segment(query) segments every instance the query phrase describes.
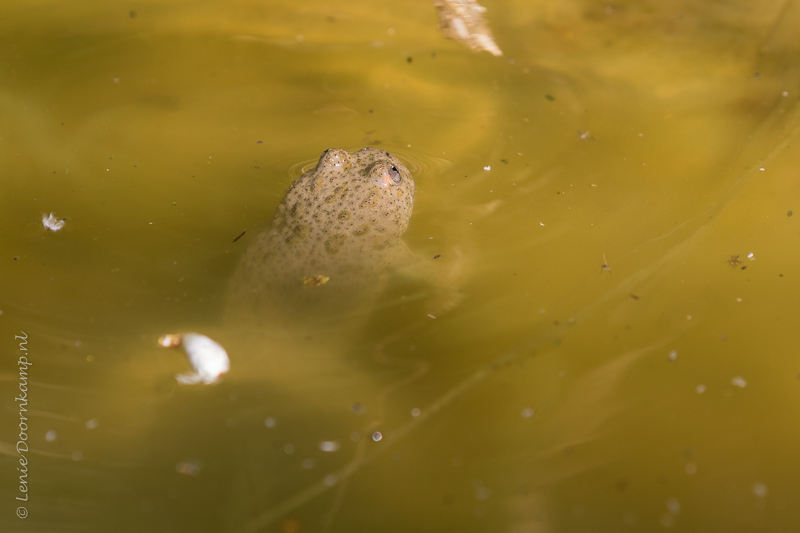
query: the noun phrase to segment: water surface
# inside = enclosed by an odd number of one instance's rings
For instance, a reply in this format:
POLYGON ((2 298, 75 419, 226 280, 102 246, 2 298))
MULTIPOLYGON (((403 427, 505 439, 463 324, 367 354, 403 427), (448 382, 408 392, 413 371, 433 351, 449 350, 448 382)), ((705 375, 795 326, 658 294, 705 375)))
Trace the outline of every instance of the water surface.
POLYGON ((3 531, 450 531, 567 532, 684 530, 791 531, 799 527, 796 407, 800 394, 797 333, 798 187, 799 5, 795 2, 485 2, 503 58, 473 52, 438 35, 433 7, 423 2, 117 2, 6 1, 0 9, 0 329, 2 336, 3 531), (288 185, 328 147, 356 148, 381 146, 404 160, 416 177, 416 206, 405 241, 422 256, 440 255, 442 274, 463 297, 452 311, 428 317, 429 286, 397 275, 374 305, 343 311, 361 319, 327 346, 307 341, 315 332, 298 327, 270 337, 229 319, 224 293, 237 261, 257 232, 267 226, 288 185), (156 345, 159 334, 195 330, 221 341, 231 356, 232 372, 216 387, 179 386, 173 375, 187 369, 185 357, 156 345), (15 517, 18 493, 19 339, 29 336, 29 518, 15 517), (59 234, 41 228, 41 212, 68 219, 59 234))

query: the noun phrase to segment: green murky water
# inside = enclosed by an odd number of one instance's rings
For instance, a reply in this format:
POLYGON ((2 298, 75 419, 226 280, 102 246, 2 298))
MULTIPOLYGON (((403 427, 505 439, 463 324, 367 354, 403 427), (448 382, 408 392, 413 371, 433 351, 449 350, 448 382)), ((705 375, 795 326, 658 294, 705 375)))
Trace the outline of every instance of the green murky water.
POLYGON ((162 2, 5 2, 0 8, 0 321, 2 354, 2 531, 475 531, 515 533, 625 531, 795 531, 800 524, 798 477, 798 290, 798 151, 800 131, 800 5, 796 2, 485 2, 503 59, 475 53, 438 35, 432 6, 423 1, 374 3, 162 2), (302 324, 280 336, 230 321, 223 298, 237 260, 260 229, 266 227, 290 182, 327 147, 383 147, 406 161, 417 182, 416 207, 405 241, 422 256, 441 255, 442 267, 463 298, 455 310, 428 318, 428 287, 396 278, 373 307, 343 310, 363 319, 328 345, 310 342, 302 324), (179 386, 173 376, 189 368, 184 356, 156 345, 159 334, 196 330, 219 340, 230 352, 232 371, 216 387, 179 386), (28 336, 28 502, 19 498, 19 338, 28 336), (68 220, 60 233, 45 232, 39 218, 52 211, 68 220))

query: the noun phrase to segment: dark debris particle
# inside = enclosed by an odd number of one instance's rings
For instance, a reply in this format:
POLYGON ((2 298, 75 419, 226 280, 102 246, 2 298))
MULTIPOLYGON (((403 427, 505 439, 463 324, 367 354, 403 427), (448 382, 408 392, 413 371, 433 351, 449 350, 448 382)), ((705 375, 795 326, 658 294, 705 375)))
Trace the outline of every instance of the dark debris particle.
POLYGON ((787 214, 788 217, 791 217, 793 213, 792 209, 791 211, 790 209, 787 214))
POLYGON ((412 63, 413 62, 413 58, 414 57, 408 56, 406 60, 407 60, 408 63, 412 63))
POLYGON ((135 19, 137 17, 137 13, 135 11, 131 10, 129 13, 129 17, 132 19, 135 19))
POLYGON ((435 59, 437 56, 436 52, 432 52, 434 53, 431 53, 431 58, 435 59))
POLYGON ((441 257, 441 256, 442 255, 438 254, 434 256, 433 259, 437 259, 441 257))
POLYGON ((373 113, 373 110, 371 109, 368 110, 369 113, 373 113))
POLYGON ((501 162, 505 164, 508 164, 509 162, 509 161, 505 159, 501 159, 501 162))
POLYGON ((13 261, 14 259, 15 261, 19 259, 19 258, 20 257, 17 256, 13 257, 13 261))
POLYGON ((262 143, 264 142, 260 140, 255 144, 260 145, 264 144, 262 143))
POLYGON ((554 101, 555 99, 555 97, 549 94, 547 94, 546 93, 545 98, 550 101, 554 101))
POLYGON ((748 266, 744 265, 741 267, 741 270, 745 270, 747 267, 748 266))
POLYGON ((234 242, 234 243, 239 240, 239 239, 245 235, 246 231, 247 230, 243 230, 239 235, 234 238, 232 242, 234 242))
POLYGON ((634 294, 630 294, 631 297, 635 300, 639 300, 640 298, 639 296, 634 294))

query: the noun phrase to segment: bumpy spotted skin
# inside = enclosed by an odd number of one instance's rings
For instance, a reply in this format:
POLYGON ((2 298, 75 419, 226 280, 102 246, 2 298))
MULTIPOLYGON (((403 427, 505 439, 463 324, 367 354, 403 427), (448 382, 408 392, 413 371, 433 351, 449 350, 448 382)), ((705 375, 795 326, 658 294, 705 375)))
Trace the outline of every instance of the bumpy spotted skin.
POLYGON ((330 313, 347 312, 382 290, 386 271, 412 256, 400 238, 407 228, 413 207, 414 182, 410 173, 399 160, 387 152, 373 148, 366 148, 353 153, 340 149, 330 149, 323 153, 315 170, 300 177, 292 184, 278 208, 270 227, 257 236, 246 252, 236 270, 230 291, 234 306, 247 312, 263 313, 269 310, 285 316, 294 312, 299 316, 323 316, 330 313), (324 284, 309 284, 304 280, 329 278, 324 284))

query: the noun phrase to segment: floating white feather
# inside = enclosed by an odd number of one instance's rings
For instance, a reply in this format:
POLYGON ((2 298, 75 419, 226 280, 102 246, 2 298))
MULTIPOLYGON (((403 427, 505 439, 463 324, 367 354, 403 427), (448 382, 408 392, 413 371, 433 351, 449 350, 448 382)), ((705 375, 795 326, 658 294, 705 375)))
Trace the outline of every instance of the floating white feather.
POLYGON ((159 345, 166 347, 183 347, 191 364, 195 371, 176 375, 176 380, 182 384, 212 384, 218 382, 222 375, 228 372, 230 368, 230 361, 224 348, 219 344, 208 337, 197 333, 186 333, 182 334, 169 334, 159 337, 159 345))
POLYGON ((59 231, 63 228, 65 224, 66 218, 58 219, 52 211, 49 215, 44 213, 42 215, 42 224, 45 229, 55 232, 59 231))

